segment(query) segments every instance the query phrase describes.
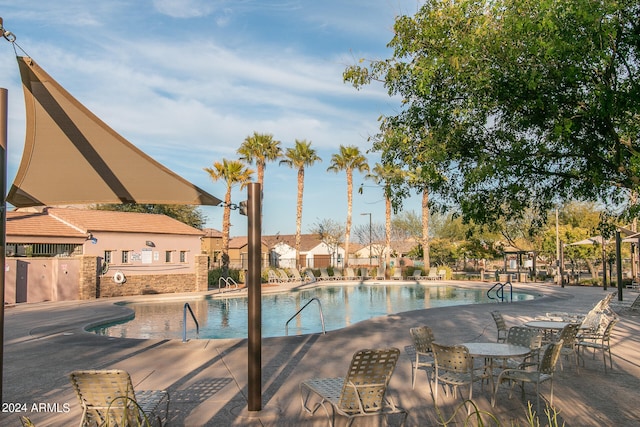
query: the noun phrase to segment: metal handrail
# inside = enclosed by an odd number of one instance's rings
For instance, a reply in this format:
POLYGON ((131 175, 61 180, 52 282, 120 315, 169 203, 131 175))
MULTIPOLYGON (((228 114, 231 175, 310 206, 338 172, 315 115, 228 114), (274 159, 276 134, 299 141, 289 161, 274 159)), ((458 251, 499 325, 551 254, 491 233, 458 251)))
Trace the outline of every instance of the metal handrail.
POLYGON ((487 297, 490 299, 498 299, 502 302, 506 301, 505 300, 504 293, 504 287, 509 284, 510 292, 510 300, 512 303, 513 299, 513 289, 512 285, 510 281, 508 281, 503 284, 498 282, 499 283, 494 284, 487 292, 487 297), (491 291, 497 287, 498 287, 495 292, 496 293, 496 297, 495 298, 491 296, 491 291))
POLYGON ((222 288, 221 285, 223 281, 225 284, 225 288, 229 288, 230 289, 232 285, 237 289, 238 285, 233 278, 229 277, 225 278, 226 277, 221 277, 219 278, 218 287, 220 292, 222 292, 222 288))
POLYGON ((188 302, 184 304, 183 313, 183 331, 182 338, 183 336, 182 343, 187 342, 186 336, 187 310, 187 308, 196 326, 196 338, 199 338, 199 324, 188 302))
POLYGON ((315 297, 313 298, 312 298, 301 308, 290 318, 287 321, 285 325, 285 336, 288 336, 288 326, 289 322, 298 316, 309 304, 315 300, 318 304, 322 328, 322 333, 326 335, 325 325, 322 307, 320 300, 316 297, 315 297))

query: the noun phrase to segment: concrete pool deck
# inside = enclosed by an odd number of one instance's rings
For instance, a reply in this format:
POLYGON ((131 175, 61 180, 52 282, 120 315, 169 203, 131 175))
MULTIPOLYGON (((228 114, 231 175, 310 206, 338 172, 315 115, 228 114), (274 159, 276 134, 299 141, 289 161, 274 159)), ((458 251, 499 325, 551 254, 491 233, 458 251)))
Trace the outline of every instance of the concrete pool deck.
MULTIPOLYGON (((551 311, 586 312, 607 293, 600 287, 560 287, 546 284, 514 284, 518 290, 528 290, 542 294, 542 298, 517 303, 485 304, 419 310, 371 319, 325 335, 318 334, 262 339, 262 411, 247 412, 247 339, 207 340, 147 340, 101 337, 84 331, 85 326, 129 315, 129 308, 112 304, 120 299, 104 299, 90 301, 28 304, 5 308, 3 403, 0 425, 20 425, 19 416, 26 415, 38 426, 65 426, 78 424, 81 408, 68 380, 68 373, 77 369, 125 369, 131 374, 136 389, 167 389, 171 395, 170 426, 328 426, 323 412, 310 417, 300 409, 299 382, 311 377, 330 377, 343 375, 354 352, 362 348, 396 346, 403 352, 390 384, 390 392, 397 404, 409 411, 406 426, 442 426, 441 416, 449 418, 461 401, 440 393, 437 415, 424 374, 420 372, 415 390, 411 389, 410 363, 403 346, 410 344, 409 327, 429 324, 439 342, 495 341, 496 329, 489 312, 496 309, 503 313, 510 327, 551 311), (10 402, 26 409, 22 413, 7 412, 10 402)), ((586 356, 586 366, 576 373, 572 363, 565 361, 563 371, 558 370, 554 382, 554 405, 567 426, 640 426, 640 411, 636 405, 640 396, 640 363, 637 356, 640 349, 640 314, 625 309, 638 294, 624 290, 624 301, 613 300, 612 305, 621 317, 612 337, 613 369, 605 374, 600 353, 594 359, 586 356)), ((490 406, 490 392, 478 384, 474 388, 474 401, 482 411, 492 412, 503 426, 526 425, 526 407, 517 390, 509 400, 506 389, 500 391, 496 408, 490 406)), ((467 411, 459 411, 450 425, 462 425, 467 411)), ((476 286, 480 283, 446 281, 451 285, 476 286)), ((549 384, 541 385, 542 396, 549 397, 549 384)), ((527 391, 527 398, 535 399, 531 386, 527 391)), ((191 300, 195 295, 170 295, 191 300)), ((369 420, 354 425, 376 425, 369 420)), ((125 300, 150 299, 146 295, 125 300)), ((157 295, 153 299, 162 299, 169 296, 157 295)))

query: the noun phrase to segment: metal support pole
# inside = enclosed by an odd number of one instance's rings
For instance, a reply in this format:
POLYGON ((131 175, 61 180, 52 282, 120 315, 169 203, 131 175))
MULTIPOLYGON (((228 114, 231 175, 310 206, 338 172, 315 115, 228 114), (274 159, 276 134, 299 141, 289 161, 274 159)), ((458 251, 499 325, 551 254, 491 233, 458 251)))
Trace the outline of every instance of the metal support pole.
POLYGON ((0 402, 4 402, 2 393, 3 371, 4 365, 3 361, 4 343, 4 318, 5 296, 5 275, 6 221, 6 197, 7 162, 6 149, 7 151, 8 96, 8 91, 4 88, 0 88, 0 189, 1 193, 0 214, 0 402))
POLYGON ((621 243, 622 241, 619 229, 617 230, 615 235, 616 245, 616 260, 617 280, 618 296, 618 300, 621 301, 623 296, 622 293, 622 264, 621 243))
POLYGON ((261 267, 261 185, 257 183, 250 183, 248 187, 248 270, 247 279, 248 301, 248 411, 260 411, 262 407, 261 384, 261 267))

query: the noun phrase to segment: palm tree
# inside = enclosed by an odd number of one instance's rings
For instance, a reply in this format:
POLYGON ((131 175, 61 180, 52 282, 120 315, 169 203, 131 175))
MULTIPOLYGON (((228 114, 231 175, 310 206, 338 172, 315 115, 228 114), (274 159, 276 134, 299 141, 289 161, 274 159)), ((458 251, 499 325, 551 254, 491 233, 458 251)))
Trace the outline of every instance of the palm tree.
POLYGON ((422 191, 422 201, 421 205, 422 211, 422 237, 419 242, 423 250, 423 260, 425 269, 430 269, 430 250, 429 227, 430 208, 429 207, 429 187, 423 175, 423 171, 419 168, 418 169, 407 173, 408 180, 410 184, 417 189, 422 191))
POLYGON ((353 179, 353 171, 357 170, 360 172, 369 172, 369 167, 365 157, 356 146, 348 146, 346 147, 341 145, 339 153, 332 155, 331 164, 326 171, 338 172, 344 170, 347 177, 347 195, 348 199, 346 227, 345 234, 345 261, 344 266, 347 267, 349 259, 349 245, 352 217, 353 179))
POLYGON ((304 140, 301 141, 296 139, 294 148, 287 148, 284 155, 285 159, 281 160, 279 164, 285 164, 293 168, 297 168, 298 172, 297 177, 297 196, 296 229, 295 246, 296 256, 295 265, 298 267, 301 238, 302 209, 303 203, 304 178, 305 166, 310 166, 321 159, 317 154, 315 149, 311 149, 311 143, 304 140))
POLYGON ((267 161, 274 161, 282 156, 282 151, 280 147, 280 141, 274 140, 272 134, 261 134, 254 132, 252 136, 246 137, 237 152, 240 156, 239 160, 246 162, 248 164, 252 164, 255 162, 257 170, 257 182, 260 183, 262 190, 264 191, 263 183, 264 179, 264 171, 267 161))
POLYGON ((220 180, 224 180, 227 185, 224 202, 222 241, 222 251, 223 271, 227 270, 229 263, 229 239, 230 221, 231 199, 231 193, 233 185, 240 184, 241 189, 247 186, 251 179, 254 171, 250 169, 242 162, 238 160, 231 160, 223 159, 222 162, 214 162, 213 168, 203 168, 210 176, 214 182, 220 180))
POLYGON ((392 165, 376 163, 371 172, 365 176, 365 179, 371 179, 377 184, 383 186, 385 201, 385 266, 390 265, 391 245, 391 215, 392 211, 391 192, 392 191, 391 187, 394 180, 402 179, 403 175, 403 172, 392 165))

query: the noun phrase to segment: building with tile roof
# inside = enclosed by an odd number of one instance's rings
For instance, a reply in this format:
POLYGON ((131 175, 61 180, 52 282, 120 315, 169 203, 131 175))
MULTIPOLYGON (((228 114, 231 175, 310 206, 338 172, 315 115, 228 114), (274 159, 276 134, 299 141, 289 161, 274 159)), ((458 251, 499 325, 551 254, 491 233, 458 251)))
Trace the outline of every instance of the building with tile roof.
POLYGON ((18 302, 48 300, 83 299, 92 297, 206 290, 207 258, 201 254, 201 239, 206 233, 165 215, 84 209, 48 207, 38 210, 32 209, 7 212, 6 240, 8 257, 13 257, 8 265, 5 297, 7 301, 18 302), (82 263, 93 259, 93 271, 87 272, 82 263), (32 262, 37 256, 38 262, 32 262))

